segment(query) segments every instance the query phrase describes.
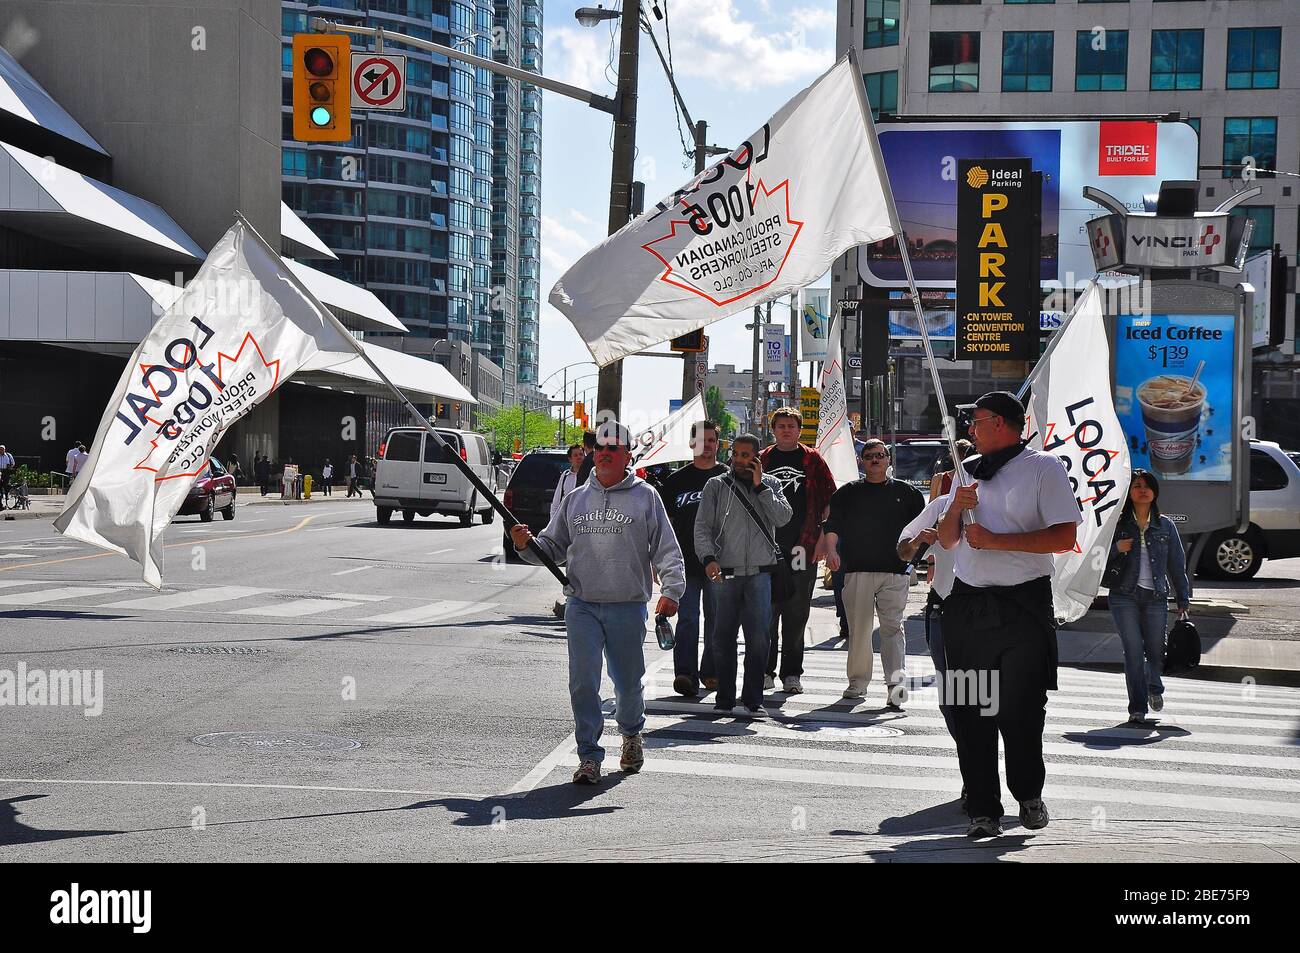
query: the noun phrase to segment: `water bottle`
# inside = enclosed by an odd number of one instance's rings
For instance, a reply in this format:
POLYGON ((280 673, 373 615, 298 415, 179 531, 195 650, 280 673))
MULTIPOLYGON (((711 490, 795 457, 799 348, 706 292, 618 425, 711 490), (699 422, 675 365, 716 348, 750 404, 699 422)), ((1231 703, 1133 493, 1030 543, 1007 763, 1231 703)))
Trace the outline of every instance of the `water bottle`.
POLYGON ((673 627, 668 617, 662 614, 656 614, 655 621, 655 630, 657 639, 659 646, 662 650, 670 650, 674 648, 675 642, 675 635, 673 627))

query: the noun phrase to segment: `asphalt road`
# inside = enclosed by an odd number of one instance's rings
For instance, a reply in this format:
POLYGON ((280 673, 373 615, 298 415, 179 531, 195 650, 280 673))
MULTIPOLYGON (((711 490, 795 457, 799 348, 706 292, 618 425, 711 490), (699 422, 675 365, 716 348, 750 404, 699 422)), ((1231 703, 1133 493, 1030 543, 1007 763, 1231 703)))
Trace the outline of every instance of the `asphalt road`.
POLYGON ((671 659, 647 639, 647 768, 637 777, 618 774, 615 739, 598 789, 574 787, 565 634, 549 610, 559 588, 545 571, 500 559, 501 524, 464 528, 448 517, 377 526, 370 505, 339 501, 306 506, 240 505, 234 522, 178 519, 169 530, 163 594, 144 586, 129 562, 55 535, 45 519, 0 524, 0 670, 103 670, 102 714, 88 717, 82 707, 0 706, 0 860, 187 860, 662 859, 1021 860, 1300 860, 1300 688, 1171 679, 1159 729, 1124 727, 1123 681, 1117 673, 1066 670, 1048 708, 1049 828, 1031 836, 1010 816, 1003 839, 974 846, 962 836, 955 755, 935 706, 917 620, 908 622, 914 695, 904 716, 886 713, 879 684, 856 709, 839 700, 845 658, 820 589, 803 696, 768 695, 775 718, 760 724, 710 717, 709 708, 671 695, 671 659))

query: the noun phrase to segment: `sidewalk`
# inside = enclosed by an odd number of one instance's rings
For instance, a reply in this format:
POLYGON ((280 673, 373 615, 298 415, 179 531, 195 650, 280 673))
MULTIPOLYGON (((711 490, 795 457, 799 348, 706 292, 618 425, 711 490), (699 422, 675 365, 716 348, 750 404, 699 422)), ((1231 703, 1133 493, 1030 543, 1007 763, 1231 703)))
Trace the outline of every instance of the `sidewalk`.
MULTIPOLYGON (((336 487, 337 493, 327 496, 313 492, 311 499, 283 500, 278 493, 261 496, 256 487, 240 487, 237 496, 237 505, 306 505, 324 502, 373 503, 373 498, 369 490, 364 491, 361 497, 346 498, 346 488, 336 487)), ((29 510, 5 510, 0 513, 0 522, 5 521, 33 519, 53 519, 62 511, 66 498, 65 494, 51 495, 34 495, 30 497, 32 506, 29 510)))

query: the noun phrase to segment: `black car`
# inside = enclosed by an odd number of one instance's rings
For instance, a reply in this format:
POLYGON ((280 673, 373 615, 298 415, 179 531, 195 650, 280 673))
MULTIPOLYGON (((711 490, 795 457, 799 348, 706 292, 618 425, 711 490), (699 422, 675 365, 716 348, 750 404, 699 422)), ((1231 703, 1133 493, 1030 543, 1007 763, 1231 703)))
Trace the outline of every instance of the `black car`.
MULTIPOLYGON (((533 534, 539 534, 549 522, 551 502, 561 475, 569 469, 568 453, 563 449, 533 450, 523 456, 511 474, 503 499, 505 506, 522 523, 527 524, 533 534)), ((506 526, 503 541, 506 559, 518 559, 506 526)))

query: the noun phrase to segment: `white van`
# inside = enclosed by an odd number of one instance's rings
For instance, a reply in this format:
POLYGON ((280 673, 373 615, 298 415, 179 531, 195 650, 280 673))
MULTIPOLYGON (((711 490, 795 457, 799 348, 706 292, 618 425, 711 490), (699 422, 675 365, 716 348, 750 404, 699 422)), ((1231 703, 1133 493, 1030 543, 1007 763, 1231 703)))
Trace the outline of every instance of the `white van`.
MULTIPOLYGON (((417 514, 427 516, 437 513, 456 514, 464 526, 470 525, 477 512, 485 525, 492 522, 494 513, 490 501, 483 498, 456 465, 446 460, 444 452, 423 429, 414 426, 390 429, 381 445, 376 466, 374 493, 377 521, 382 524, 388 522, 394 510, 400 510, 405 522, 412 522, 417 514)), ((437 432, 449 446, 451 452, 459 454, 485 486, 495 492, 494 470, 486 440, 474 432, 438 428, 437 432)))

